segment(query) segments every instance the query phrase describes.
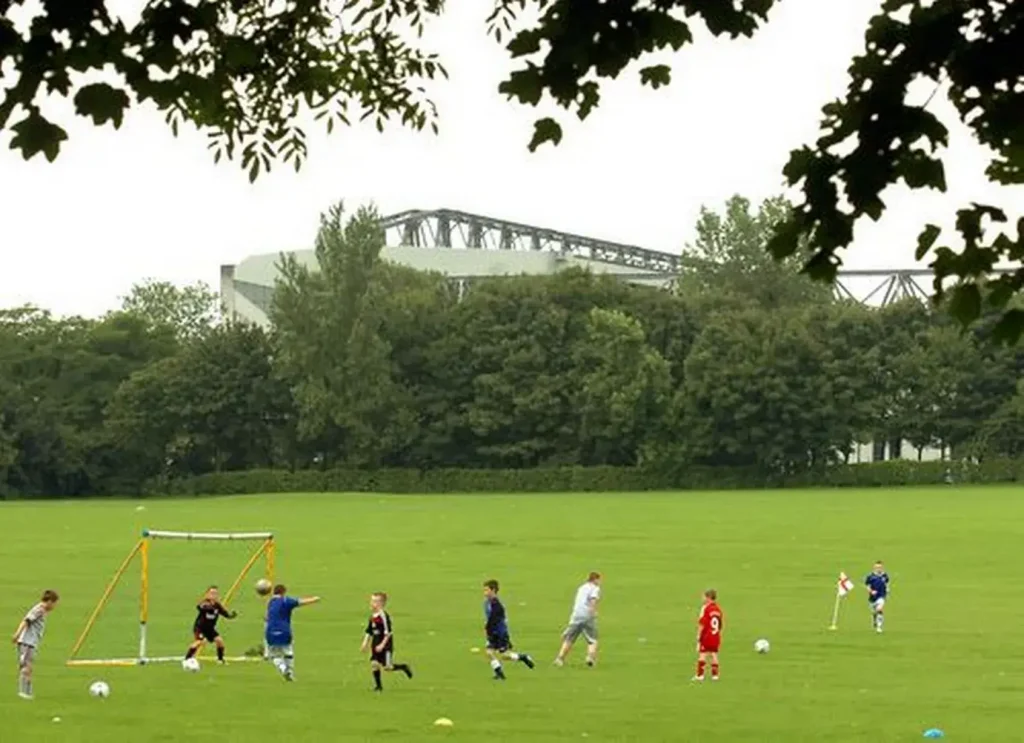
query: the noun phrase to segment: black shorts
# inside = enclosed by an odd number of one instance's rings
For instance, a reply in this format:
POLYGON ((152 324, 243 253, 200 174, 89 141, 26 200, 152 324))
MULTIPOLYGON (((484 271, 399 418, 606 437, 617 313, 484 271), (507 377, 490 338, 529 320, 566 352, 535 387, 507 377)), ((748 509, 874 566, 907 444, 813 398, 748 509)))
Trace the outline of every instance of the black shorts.
POLYGON ((393 647, 390 642, 384 649, 379 652, 377 652, 374 648, 371 653, 371 661, 385 667, 391 667, 393 663, 393 647))
POLYGON ((506 632, 499 634, 488 634, 486 648, 498 652, 509 652, 513 647, 510 637, 506 632))
POLYGON ((215 626, 195 625, 193 630, 195 639, 200 640, 202 639, 208 642, 213 642, 220 636, 215 626))

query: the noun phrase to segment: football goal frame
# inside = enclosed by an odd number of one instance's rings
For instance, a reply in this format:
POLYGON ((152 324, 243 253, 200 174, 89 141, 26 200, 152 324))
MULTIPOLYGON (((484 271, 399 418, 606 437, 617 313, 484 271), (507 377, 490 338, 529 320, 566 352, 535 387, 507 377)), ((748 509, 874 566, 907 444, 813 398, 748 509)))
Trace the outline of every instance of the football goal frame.
MULTIPOLYGON (((150 558, 154 542, 162 540, 202 541, 220 542, 227 541, 256 543, 257 547, 223 596, 222 603, 228 607, 252 569, 262 560, 264 565, 264 577, 270 581, 274 581, 276 544, 272 532, 188 532, 153 530, 145 529, 138 541, 113 575, 75 643, 66 662, 66 666, 132 666, 156 663, 182 661, 182 655, 149 657, 147 653, 147 625, 149 620, 150 588, 150 558), (79 654, 102 612, 131 566, 138 561, 139 566, 139 632, 138 655, 133 658, 81 658, 79 654)), ((262 652, 257 656, 243 656, 226 659, 230 661, 258 661, 263 659, 262 652)))

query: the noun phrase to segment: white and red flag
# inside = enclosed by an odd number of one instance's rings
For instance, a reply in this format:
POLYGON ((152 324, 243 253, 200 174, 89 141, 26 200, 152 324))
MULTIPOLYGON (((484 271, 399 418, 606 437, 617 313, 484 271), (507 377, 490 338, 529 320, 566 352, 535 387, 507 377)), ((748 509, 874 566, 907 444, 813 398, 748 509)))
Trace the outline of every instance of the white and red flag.
POLYGON ((837 582, 837 592, 840 597, 844 597, 852 591, 855 585, 851 579, 842 571, 837 582))

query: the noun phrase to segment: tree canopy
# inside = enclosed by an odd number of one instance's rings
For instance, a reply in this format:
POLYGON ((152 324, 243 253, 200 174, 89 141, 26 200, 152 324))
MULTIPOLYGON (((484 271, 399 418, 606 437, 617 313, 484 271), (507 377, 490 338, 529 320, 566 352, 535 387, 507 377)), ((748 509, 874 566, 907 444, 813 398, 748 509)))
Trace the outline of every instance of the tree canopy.
MULTIPOLYGON (((200 325, 202 290, 135 292, 139 299, 99 319, 59 318, 32 307, 0 310, 0 491, 30 496, 136 492, 144 483, 215 472, 259 469, 498 468, 521 469, 568 465, 700 469, 818 477, 837 464, 863 457, 869 442, 912 459, 938 449, 946 459, 1018 457, 1024 446, 1024 407, 1019 379, 1024 352, 990 343, 992 318, 965 335, 946 316, 912 300, 878 309, 805 295, 805 276, 763 273, 766 288, 730 265, 771 237, 765 228, 754 241, 744 229, 720 229, 705 259, 720 267, 712 285, 695 284, 682 293, 629 284, 574 268, 551 275, 480 279, 461 298, 445 277, 391 264, 379 256, 385 238, 372 208, 345 215, 338 206, 323 217, 316 244, 317 271, 284 260, 267 329, 234 321, 200 325), (154 312, 153 303, 167 303, 170 312, 154 312)), ((742 226, 756 220, 737 198, 701 216, 701 224, 742 226)))
MULTIPOLYGON (((141 103, 155 104, 175 130, 186 121, 208 134, 215 158, 237 159, 253 180, 279 160, 299 166, 308 153, 304 122, 313 117, 328 127, 371 118, 381 130, 389 120, 419 129, 437 126, 437 113, 425 91, 424 82, 446 74, 439 58, 423 47, 419 34, 427 21, 445 12, 442 0, 150 0, 134 25, 112 15, 106 0, 42 1, 41 12, 29 18, 24 0, 0 0, 0 66, 14 70, 0 100, 0 129, 11 133, 11 146, 29 158, 38 153, 55 160, 68 133, 39 105, 46 94, 73 99, 76 112, 100 125, 121 126, 126 110, 141 103)), ((1008 186, 1024 184, 1024 86, 1024 5, 1010 0, 885 0, 865 31, 865 50, 852 60, 847 92, 824 107, 818 141, 793 152, 783 174, 804 196, 777 230, 769 249, 776 257, 803 255, 810 276, 832 281, 859 220, 880 218, 886 207, 881 194, 891 185, 946 190, 942 153, 949 131, 926 104, 908 101, 910 87, 927 80, 943 91, 962 121, 990 151, 989 179, 1008 186)), ((601 86, 637 62, 640 82, 658 89, 672 80, 669 65, 649 63, 651 54, 668 49, 676 51, 693 41, 695 23, 717 36, 752 36, 766 23, 777 0, 674 0, 580 3, 573 0, 496 0, 487 28, 519 65, 497 88, 511 99, 532 106, 547 98, 583 120, 600 104, 601 86)), ((940 245, 941 229, 929 224, 920 232, 918 258, 933 254, 936 298, 943 299, 954 281, 948 306, 960 321, 971 321, 991 310, 1004 310, 996 335, 1016 341, 1024 327, 1024 310, 1007 305, 1024 285, 1024 269, 994 277, 992 268, 1003 259, 1018 265, 1024 252, 1024 219, 1008 226, 1008 214, 993 205, 965 204, 956 217, 961 246, 940 245)), ((555 118, 538 119, 528 147, 560 142, 564 133, 555 118)))

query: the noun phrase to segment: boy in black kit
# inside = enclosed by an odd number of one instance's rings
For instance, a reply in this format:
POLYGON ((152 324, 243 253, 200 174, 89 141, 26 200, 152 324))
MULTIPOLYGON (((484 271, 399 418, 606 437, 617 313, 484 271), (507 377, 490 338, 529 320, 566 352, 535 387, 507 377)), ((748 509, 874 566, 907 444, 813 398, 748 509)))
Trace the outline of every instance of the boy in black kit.
POLYGON ((204 641, 211 642, 216 645, 218 661, 224 664, 225 648, 224 642, 216 627, 218 620, 222 616, 229 619, 236 618, 237 612, 229 611, 220 601, 219 592, 217 586, 210 586, 200 603, 196 606, 197 614, 193 627, 193 641, 188 648, 185 658, 189 659, 196 655, 204 641))
POLYGON ((382 692, 382 671, 402 671, 410 680, 413 675, 410 665, 393 663, 393 628, 390 616, 386 611, 387 593, 378 592, 371 595, 370 602, 372 613, 367 625, 360 652, 370 650, 371 668, 375 684, 375 691, 382 692))

